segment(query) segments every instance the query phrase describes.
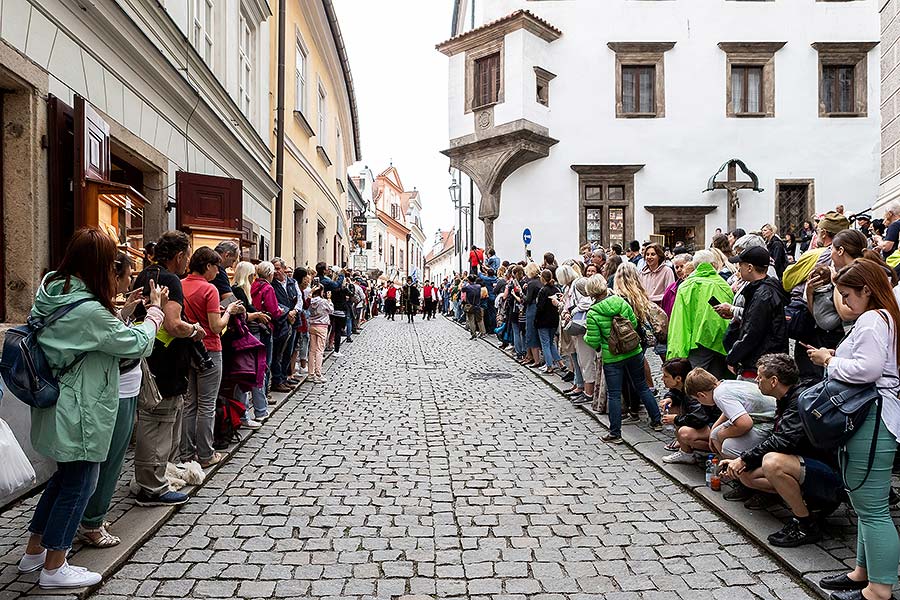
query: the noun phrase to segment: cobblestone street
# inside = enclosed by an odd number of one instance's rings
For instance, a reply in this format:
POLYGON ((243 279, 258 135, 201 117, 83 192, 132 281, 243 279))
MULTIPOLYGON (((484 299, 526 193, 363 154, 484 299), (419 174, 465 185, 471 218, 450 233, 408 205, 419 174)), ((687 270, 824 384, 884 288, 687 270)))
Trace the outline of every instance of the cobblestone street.
POLYGON ((411 324, 375 319, 339 361, 331 365, 328 384, 293 397, 94 597, 361 598, 418 595, 441 598, 695 599, 806 598, 811 596, 758 548, 628 448, 604 446, 599 425, 536 378, 482 342, 469 342, 466 332, 443 319, 411 324))

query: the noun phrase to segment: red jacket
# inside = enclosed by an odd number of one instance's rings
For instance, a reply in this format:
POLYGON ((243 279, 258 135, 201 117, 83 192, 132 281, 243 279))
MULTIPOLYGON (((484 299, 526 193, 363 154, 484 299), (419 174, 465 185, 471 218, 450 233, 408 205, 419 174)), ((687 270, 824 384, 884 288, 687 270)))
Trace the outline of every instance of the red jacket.
POLYGON ((281 316, 281 310, 276 297, 274 289, 269 282, 258 277, 253 283, 251 287, 251 295, 253 305, 262 311, 269 314, 273 321, 268 324, 268 328, 272 331, 274 320, 281 316))
POLYGON ((484 258, 484 254, 483 249, 477 248, 474 250, 470 250, 469 258, 469 262, 471 266, 475 266, 479 265, 483 262, 484 258))

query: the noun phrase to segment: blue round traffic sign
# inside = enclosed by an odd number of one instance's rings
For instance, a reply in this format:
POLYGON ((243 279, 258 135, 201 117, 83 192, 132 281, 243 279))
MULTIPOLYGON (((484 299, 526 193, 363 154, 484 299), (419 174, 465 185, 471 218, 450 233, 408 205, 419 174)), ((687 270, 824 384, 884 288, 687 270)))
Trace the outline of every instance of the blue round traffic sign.
POLYGON ((529 228, 525 228, 522 235, 523 241, 525 245, 529 245, 531 243, 532 239, 532 234, 529 228))

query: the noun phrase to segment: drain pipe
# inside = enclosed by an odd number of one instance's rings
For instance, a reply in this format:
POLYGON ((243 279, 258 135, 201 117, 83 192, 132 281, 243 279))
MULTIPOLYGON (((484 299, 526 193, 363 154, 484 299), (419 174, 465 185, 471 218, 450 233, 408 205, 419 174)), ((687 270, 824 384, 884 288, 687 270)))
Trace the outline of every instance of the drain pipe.
POLYGON ((276 182, 279 187, 275 204, 275 223, 274 238, 275 256, 283 256, 283 226, 284 184, 285 121, 284 117, 285 87, 286 4, 287 0, 278 0, 278 36, 276 118, 276 182))

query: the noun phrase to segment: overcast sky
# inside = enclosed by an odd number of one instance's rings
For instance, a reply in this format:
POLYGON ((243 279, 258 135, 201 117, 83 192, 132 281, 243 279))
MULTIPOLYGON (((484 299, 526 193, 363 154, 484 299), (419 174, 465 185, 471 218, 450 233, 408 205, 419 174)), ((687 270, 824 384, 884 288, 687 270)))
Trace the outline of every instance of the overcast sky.
POLYGON ((393 161, 407 190, 419 189, 423 204, 423 225, 426 236, 426 251, 430 249, 436 230, 450 228, 456 220, 449 194, 449 159, 438 152, 448 147, 447 83, 448 59, 434 47, 449 37, 452 7, 451 0, 333 0, 348 53, 359 112, 363 164, 369 166, 376 175, 393 161))

